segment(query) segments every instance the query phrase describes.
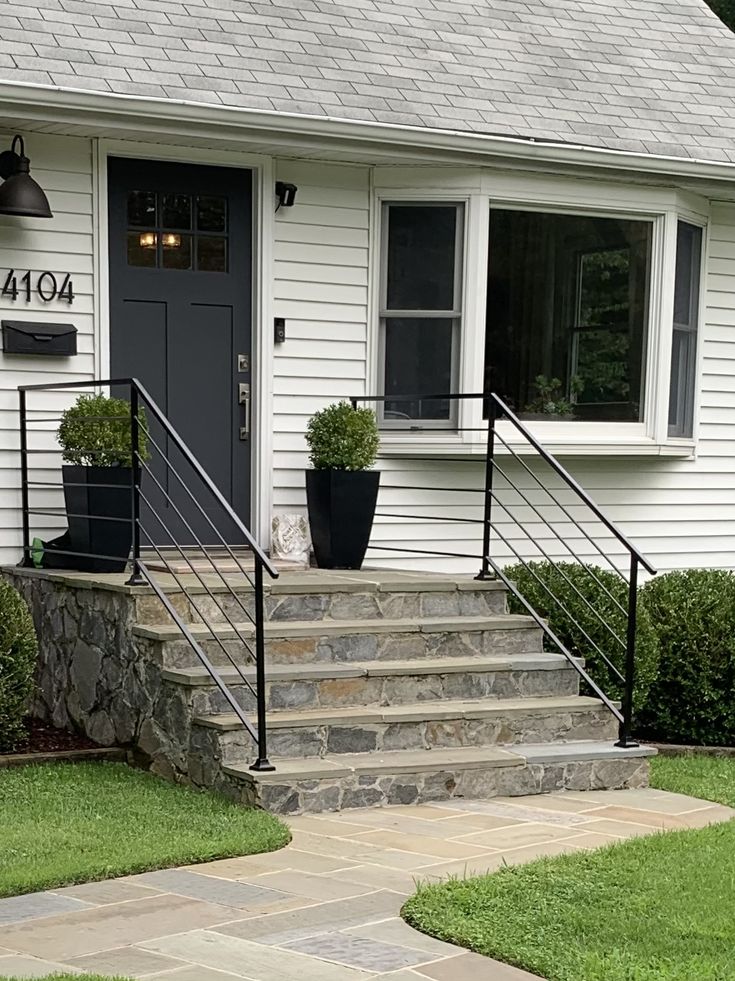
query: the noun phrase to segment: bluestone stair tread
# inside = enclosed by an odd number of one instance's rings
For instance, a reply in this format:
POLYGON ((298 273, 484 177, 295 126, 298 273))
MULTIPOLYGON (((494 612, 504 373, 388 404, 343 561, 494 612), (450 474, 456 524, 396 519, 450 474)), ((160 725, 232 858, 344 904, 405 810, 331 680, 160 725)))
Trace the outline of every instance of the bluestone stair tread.
POLYGON ((559 764, 602 760, 616 761, 634 758, 638 759, 656 755, 656 749, 644 746, 625 750, 607 742, 582 740, 564 743, 544 744, 520 744, 509 747, 490 746, 478 747, 456 747, 439 749, 328 755, 322 758, 287 758, 275 760, 275 771, 253 772, 247 762, 224 765, 225 772, 237 779, 267 783, 287 783, 302 780, 334 779, 352 774, 384 774, 388 776, 398 774, 443 771, 457 772, 463 770, 502 767, 523 767, 529 764, 542 763, 559 764))
MULTIPOLYGON (((268 713, 268 728, 296 728, 325 725, 365 725, 385 723, 489 718, 517 713, 523 715, 545 715, 569 712, 578 713, 595 712, 605 707, 600 700, 592 697, 573 695, 569 696, 547 696, 506 699, 444 699, 438 702, 420 702, 401 705, 287 710, 274 710, 268 713)), ((233 712, 195 716, 194 722, 221 731, 239 730, 243 725, 233 712)))
MULTIPOLYGON (((328 620, 306 621, 271 621, 265 624, 265 637, 282 639, 318 636, 336 636, 379 633, 384 634, 473 632, 498 630, 537 629, 536 623, 529 617, 505 614, 477 616, 435 617, 414 618, 410 620, 390 619, 328 620)), ((193 637, 199 640, 215 636, 221 639, 235 639, 238 633, 246 638, 254 635, 253 623, 236 623, 234 628, 226 623, 212 623, 211 628, 203 623, 192 623, 187 625, 193 637)), ((181 641, 182 635, 177 626, 165 625, 137 625, 132 629, 136 635, 159 641, 181 641)))
MULTIPOLYGON (((572 669, 562 654, 542 653, 537 655, 523 654, 494 657, 481 656, 473 657, 431 658, 412 660, 287 664, 267 665, 266 680, 273 682, 333 680, 349 678, 403 676, 520 671, 544 671, 572 669)), ((205 667, 195 667, 163 669, 162 678, 188 687, 212 686, 216 684, 205 667)), ((217 670, 223 682, 236 685, 241 675, 235 668, 223 667, 217 670)), ((255 678, 255 666, 249 665, 242 668, 242 673, 249 681, 255 678)))

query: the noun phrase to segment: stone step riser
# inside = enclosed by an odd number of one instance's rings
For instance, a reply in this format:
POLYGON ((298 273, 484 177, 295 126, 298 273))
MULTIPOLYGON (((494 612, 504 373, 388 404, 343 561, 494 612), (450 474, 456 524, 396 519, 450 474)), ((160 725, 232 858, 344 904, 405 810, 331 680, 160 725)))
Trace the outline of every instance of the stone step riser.
MULTIPOLYGON (((498 615, 506 612, 506 592, 500 589, 474 590, 352 593, 348 592, 326 592, 322 594, 275 594, 266 597, 266 620, 274 622, 337 620, 412 619, 427 617, 498 615)), ((169 598, 185 622, 199 622, 226 623, 228 617, 234 622, 244 622, 255 614, 252 593, 238 592, 236 597, 226 592, 215 592, 215 599, 204 593, 195 594, 190 602, 183 593, 170 593, 169 598)), ((171 620, 156 597, 140 596, 135 599, 136 622, 143 625, 169 624, 171 620)))
MULTIPOLYGON (((542 635, 540 629, 533 627, 469 631, 386 633, 362 633, 284 638, 268 638, 266 642, 266 658, 268 664, 343 663, 388 660, 419 660, 427 658, 498 656, 539 653, 542 649, 542 635)), ((201 662, 186 641, 165 641, 148 641, 146 645, 155 661, 168 668, 198 666, 201 662)), ((225 666, 232 664, 228 653, 238 665, 253 663, 242 641, 224 639, 220 642, 210 638, 199 642, 207 657, 216 665, 225 666)), ((249 648, 254 650, 254 641, 249 641, 249 648)))
MULTIPOLYGON (((423 720, 348 724, 343 721, 331 724, 296 726, 270 729, 268 733, 268 753, 271 758, 302 758, 354 753, 428 750, 461 746, 471 747, 578 740, 615 740, 618 724, 606 708, 582 711, 551 711, 547 714, 514 712, 503 715, 500 711, 484 718, 469 719, 423 720)), ((253 742, 245 731, 236 730, 216 733, 222 760, 227 764, 251 760, 253 753, 253 742)))
MULTIPOLYGON (((276 780, 257 784, 256 801, 267 810, 280 814, 317 813, 362 807, 425 803, 459 798, 484 800, 497 796, 519 796, 563 791, 587 791, 644 787, 648 785, 649 764, 647 759, 627 759, 525 764, 521 766, 458 769, 390 775, 353 774, 335 779, 292 781, 281 783, 276 780)), ((221 788, 230 796, 253 802, 253 788, 247 781, 228 775, 221 788)))
MULTIPOLYGON (((485 698, 497 699, 545 696, 570 696, 579 694, 579 676, 571 667, 554 670, 534 670, 402 675, 272 682, 267 684, 268 709, 305 709, 403 705, 419 702, 435 703, 445 699, 485 698)), ((206 715, 231 711, 226 699, 215 686, 189 688, 193 715, 206 715)), ((246 711, 255 711, 255 697, 247 686, 228 683, 228 689, 246 711)))

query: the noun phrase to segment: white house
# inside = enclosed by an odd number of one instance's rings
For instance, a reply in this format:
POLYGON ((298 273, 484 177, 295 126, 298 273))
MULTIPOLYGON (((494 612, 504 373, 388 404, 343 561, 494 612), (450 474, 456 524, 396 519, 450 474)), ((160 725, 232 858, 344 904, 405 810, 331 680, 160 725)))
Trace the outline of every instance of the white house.
MULTIPOLYGON (((485 440, 481 400, 402 402, 396 396, 493 391, 529 417, 532 430, 659 569, 693 566, 732 568, 735 545, 735 38, 699 0, 98 0, 2 0, 0 12, 0 146, 22 136, 32 175, 47 195, 53 218, 0 215, 0 316, 4 322, 74 325, 78 352, 64 358, 10 353, 9 328, 0 360, 0 561, 16 561, 20 542, 17 385, 135 375, 143 381, 262 543, 268 545, 272 513, 304 509, 305 425, 313 411, 340 397, 386 395, 380 464, 391 517, 378 517, 372 543, 410 548, 429 535, 459 557, 469 550, 457 525, 415 520, 447 505, 446 489, 473 485, 484 468, 485 440), (559 388, 538 399, 540 375, 559 388)), ((58 409, 58 397, 33 404, 58 409)))

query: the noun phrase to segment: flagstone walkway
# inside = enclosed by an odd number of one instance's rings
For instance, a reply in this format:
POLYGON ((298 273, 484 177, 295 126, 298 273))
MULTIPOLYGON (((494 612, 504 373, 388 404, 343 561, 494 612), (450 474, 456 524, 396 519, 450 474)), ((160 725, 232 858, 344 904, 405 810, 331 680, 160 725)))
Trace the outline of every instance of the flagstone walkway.
POLYGON ((0 976, 38 977, 60 970, 189 981, 363 981, 380 978, 396 981, 530 981, 531 975, 421 935, 398 917, 402 904, 417 882, 495 870, 503 864, 591 848, 664 829, 697 827, 735 817, 730 808, 652 789, 441 803, 293 817, 293 843, 279 852, 133 876, 0 900, 0 976))

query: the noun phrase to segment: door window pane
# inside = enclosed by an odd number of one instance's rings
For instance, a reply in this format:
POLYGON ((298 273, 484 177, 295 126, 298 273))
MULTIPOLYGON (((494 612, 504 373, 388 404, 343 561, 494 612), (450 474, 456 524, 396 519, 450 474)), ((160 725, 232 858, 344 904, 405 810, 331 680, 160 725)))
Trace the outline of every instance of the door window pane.
POLYGON ((457 226, 457 206, 414 206, 392 205, 389 210, 388 225, 387 284, 386 307, 391 310, 429 310, 452 311, 454 307, 455 281, 455 249, 457 226))
POLYGON ((182 229, 187 230, 191 228, 191 197, 183 194, 164 194, 162 200, 162 227, 172 229, 182 229))
POLYGON ((647 326, 651 256, 651 222, 495 209, 491 211, 488 283, 485 384, 519 413, 565 420, 610 421, 638 421, 642 418, 645 338, 647 326))
POLYGON ((155 192, 149 191, 131 191, 128 196, 127 210, 128 224, 134 226, 155 226, 156 222, 156 196, 155 192))
MULTIPOLYGON (((388 318, 385 323, 385 368, 384 395, 423 396, 450 394, 452 379, 452 347, 453 321, 449 319, 388 318)), ((384 411, 386 419, 450 419, 450 405, 448 400, 422 397, 410 400, 386 401, 384 411)))
POLYGON ((226 199, 221 197, 199 196, 197 200, 197 227, 199 231, 224 233, 227 229, 227 216, 226 199))
POLYGON ((197 239, 197 267, 199 271, 227 272, 227 239, 222 236, 206 236, 200 235, 197 239))
POLYGON ((155 268, 157 264, 157 236, 155 232, 139 232, 133 231, 127 233, 127 259, 128 265, 140 267, 155 268))
POLYGON ((192 236, 183 234, 169 234, 163 233, 161 246, 163 267, 169 269, 187 270, 191 268, 192 250, 192 236))

